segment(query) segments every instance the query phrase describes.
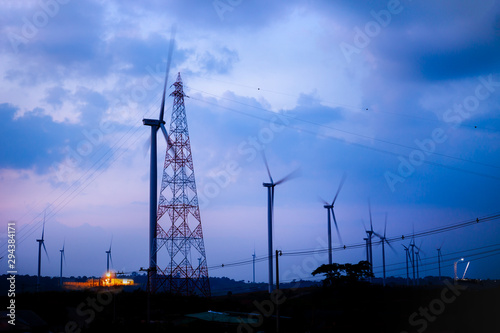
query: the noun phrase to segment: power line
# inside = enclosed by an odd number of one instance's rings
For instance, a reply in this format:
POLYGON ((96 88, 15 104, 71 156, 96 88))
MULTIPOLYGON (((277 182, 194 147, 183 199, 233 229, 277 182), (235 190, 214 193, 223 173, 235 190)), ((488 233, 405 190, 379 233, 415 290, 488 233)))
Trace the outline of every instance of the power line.
MULTIPOLYGON (((53 203, 63 197, 62 201, 59 205, 65 206, 83 190, 79 190, 83 183, 87 182, 92 183, 102 172, 92 179, 96 172, 95 166, 102 167, 108 161, 114 162, 117 158, 112 159, 112 153, 125 145, 132 135, 135 135, 139 128, 136 127, 132 134, 128 135, 135 127, 131 127, 127 132, 123 134, 121 138, 98 159, 76 180, 62 193, 55 199, 53 203), (124 139, 123 143, 119 144, 122 139, 124 139), (67 194, 73 188, 68 196, 67 194), (93 170, 88 176, 86 175, 93 170), (64 203, 65 199, 68 202, 64 203), (67 198, 73 196, 73 198, 67 198)), ((374 138, 333 128, 328 126, 286 115, 281 115, 289 118, 338 131, 371 139, 387 143, 396 145, 410 149, 414 149, 413 147, 401 145, 384 140, 374 138)), ((41 221, 35 224, 30 224, 38 218, 40 218, 40 213, 34 218, 18 232, 21 242, 35 232, 41 224, 41 221)), ((453 167, 429 161, 424 161, 425 163, 472 174, 484 177, 500 180, 500 178, 494 176, 453 167)), ((267 120, 267 119, 249 114, 229 108, 225 107, 199 99, 193 98, 195 100, 210 104, 262 120, 267 120)), ((274 114, 274 112, 258 107, 237 101, 198 90, 203 93, 211 95, 250 107, 256 108, 274 114)), ((442 156, 491 167, 498 168, 497 166, 487 164, 459 158, 443 154, 434 153, 442 156)), ((355 143, 350 144, 397 156, 399 154, 355 143)), ((316 133, 292 126, 287 127, 316 135, 319 135, 316 133)), ((105 147, 101 145, 94 155, 96 155, 105 147)), ((53 217, 55 213, 49 213, 49 219, 53 217)), ((153 105, 151 105, 149 110, 145 115, 150 112, 153 105)), ((60 209, 51 211, 57 213, 60 209)), ((332 139, 336 139, 328 136, 323 136, 332 139)), ((141 133, 141 137, 145 135, 141 133)), ((195 88, 190 89, 197 90, 195 88)))
MULTIPOLYGON (((475 258, 474 260, 484 259, 491 256, 500 255, 500 248, 492 249, 493 250, 483 251, 478 253, 466 254, 467 252, 474 251, 480 248, 466 250, 455 253, 460 254, 460 257, 475 258)), ((437 266, 437 259, 429 263, 422 263, 422 266, 419 265, 419 272, 429 271, 437 269, 436 264, 437 266), (423 266, 434 266, 432 267, 428 267, 424 269, 423 266)), ((456 260, 456 256, 452 258, 441 260, 441 267, 448 267, 453 266, 453 264, 456 260), (443 266, 443 263, 447 263, 445 262, 452 263, 443 266)), ((399 262, 392 265, 400 265, 403 267, 397 268, 386 269, 386 272, 394 272, 406 270, 406 262, 399 262)), ((496 244, 492 246, 500 246, 500 244, 496 244)), ((427 258, 428 261, 432 258, 427 258)), ((380 269, 380 266, 376 267, 380 269)), ((380 273, 381 271, 376 272, 380 273)))
MULTIPOLYGON (((494 176, 480 172, 467 170, 436 162, 430 161, 425 159, 420 162, 430 165, 432 165, 452 170, 492 179, 500 180, 500 177, 494 176)), ((269 119, 250 114, 240 111, 201 99, 196 98, 191 96, 190 98, 193 100, 198 101, 215 106, 219 108, 225 109, 234 112, 242 114, 246 116, 265 121, 269 121, 269 119)), ((316 137, 320 137, 337 141, 341 143, 345 144, 344 140, 334 137, 325 135, 302 128, 294 126, 287 124, 282 125, 300 132, 301 132, 313 135, 316 137)), ((390 151, 354 142, 349 142, 349 145, 358 147, 398 157, 400 156, 400 154, 390 151)), ((467 162, 489 166, 485 164, 480 162, 476 162, 465 160, 467 162)), ((408 149, 417 149, 408 146, 408 149)), ((491 166, 495 168, 500 168, 496 166, 491 166)), ((281 113, 280 116, 284 116, 281 113)))
MULTIPOLYGON (((227 81, 208 77, 198 76, 192 75, 196 78, 200 78, 206 80, 219 82, 231 85, 243 87, 256 91, 263 92, 267 92, 275 94, 289 96, 297 99, 301 97, 293 94, 266 89, 261 86, 253 86, 251 85, 227 81)), ((444 124, 448 125, 450 123, 442 120, 426 118, 409 114, 379 110, 377 110, 376 113, 382 113, 395 116, 416 119, 432 123, 444 124)), ((321 105, 335 107, 342 107, 346 109, 350 109, 358 111, 363 110, 367 111, 369 109, 367 107, 357 106, 330 101, 320 100, 321 105)), ((458 126, 465 127, 477 130, 477 125, 469 125, 462 123, 458 126)), ((479 128, 485 130, 492 132, 498 132, 498 130, 493 128, 483 127, 479 128)))
MULTIPOLYGON (((106 170, 101 168, 108 162, 113 163, 124 154, 124 150, 117 155, 114 154, 127 144, 130 140, 143 127, 138 127, 132 126, 117 140, 113 146, 108 149, 105 153, 83 172, 77 180, 76 180, 57 197, 50 205, 55 207, 49 213, 46 217, 49 221, 53 217, 75 198, 106 170), (56 201, 60 202, 53 206, 56 201)), ((41 214, 40 212, 33 219, 22 227, 17 233, 17 244, 21 243, 38 230, 43 221, 39 221, 33 224, 36 219, 40 218, 41 214)), ((160 94, 148 108, 149 110, 144 113, 144 117, 154 111, 155 104, 159 101, 160 94)), ((148 133, 142 133, 132 141, 132 145, 148 133)), ((7 251, 7 244, 5 243, 0 246, 2 252, 7 251)), ((105 148, 101 145, 95 154, 105 148)), ((26 212, 23 216, 27 216, 26 212)))
MULTIPOLYGON (((466 227, 480 223, 483 223, 500 219, 500 213, 494 213, 492 214, 483 216, 479 218, 463 221, 458 223, 432 229, 429 229, 415 233, 389 238, 386 240, 393 241, 401 241, 405 238, 409 238, 413 237, 415 238, 427 236, 450 231, 466 227)), ((302 256, 316 254, 327 253, 329 248, 321 248, 323 249, 305 250, 282 250, 282 256, 302 256)), ((246 259, 235 261, 229 263, 210 266, 209 269, 220 269, 226 267, 237 267, 252 264, 253 259, 246 259)), ((366 243, 357 243, 348 245, 336 247, 331 250, 335 251, 341 251, 366 247, 366 243)), ((265 261, 269 259, 269 256, 256 257, 256 262, 265 261)), ((374 241, 373 245, 381 244, 381 241, 374 241)), ((385 266, 395 265, 393 263, 385 266)), ((482 249, 483 247, 477 248, 482 249)))
MULTIPOLYGON (((351 135, 396 146, 408 149, 414 150, 419 148, 401 144, 387 140, 377 138, 362 134, 352 132, 344 130, 323 124, 300 118, 282 113, 279 115, 287 118, 301 122, 308 123, 316 126, 351 135)), ((440 153, 433 151, 435 152, 426 152, 427 154, 432 155, 440 156, 466 162, 489 167, 493 168, 500 169, 500 166, 493 165, 486 163, 474 161, 467 159, 462 158, 440 153)), ((226 100, 249 107, 261 110, 275 115, 276 113, 268 110, 259 106, 251 105, 238 101, 225 97, 210 93, 191 87, 190 89, 198 91, 205 94, 211 95, 220 99, 226 100)), ((205 101, 200 99, 196 99, 200 101, 205 101)), ((213 105, 215 103, 209 103, 213 105)), ((230 110, 230 108, 226 108, 230 110)))

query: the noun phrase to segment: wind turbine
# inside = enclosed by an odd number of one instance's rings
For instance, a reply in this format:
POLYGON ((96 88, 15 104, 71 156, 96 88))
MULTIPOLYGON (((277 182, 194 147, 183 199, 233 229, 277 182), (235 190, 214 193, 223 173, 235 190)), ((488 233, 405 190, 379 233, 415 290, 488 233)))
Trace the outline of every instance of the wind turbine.
POLYGON ((396 251, 386 238, 387 217, 387 212, 385 215, 385 219, 384 232, 383 236, 377 233, 374 233, 376 236, 380 238, 382 246, 382 250, 383 268, 383 286, 385 287, 386 274, 385 255, 385 246, 386 242, 393 251, 396 251))
POLYGON ((367 251, 369 259, 371 273, 373 273, 373 265, 372 246, 372 237, 374 233, 373 228, 372 220, 371 207, 370 200, 369 202, 369 206, 370 226, 370 230, 366 230, 366 228, 365 227, 365 231, 367 234, 367 246, 368 250, 367 251))
POLYGON ((412 239, 409 245, 410 248, 411 246, 411 257, 410 257, 412 265, 412 269, 413 277, 412 284, 415 285, 415 247, 416 247, 414 237, 414 230, 413 233, 412 239))
POLYGON ((439 280, 441 280, 441 260, 442 258, 441 249, 444 243, 444 240, 443 242, 439 248, 437 249, 438 255, 438 268, 439 276, 439 280))
POLYGON ((252 256, 253 258, 253 283, 255 283, 255 261, 256 257, 255 250, 254 248, 254 252, 252 256))
POLYGON ((417 278, 416 280, 416 284, 419 285, 419 260, 421 264, 422 262, 420 256, 420 252, 424 252, 421 249, 422 242, 420 243, 420 247, 415 245, 416 244, 412 245, 418 250, 416 251, 415 252, 415 262, 417 278))
POLYGON ((107 255, 107 268, 106 272, 109 272, 109 264, 111 260, 111 264, 113 264, 112 261, 111 251, 112 245, 112 241, 111 239, 109 250, 107 251, 105 251, 107 255))
POLYGON ((416 267, 416 271, 417 277, 416 284, 419 285, 419 261, 421 262, 420 256, 419 254, 419 250, 417 246, 417 252, 416 250, 415 255, 416 263, 415 261, 416 267))
POLYGON ((175 31, 174 26, 172 29, 168 55, 164 86, 160 110, 159 119, 143 119, 143 124, 151 127, 151 142, 150 165, 150 194, 149 217, 149 258, 148 281, 155 281, 156 279, 157 256, 156 241, 157 205, 157 132, 160 128, 167 142, 167 147, 171 148, 173 146, 170 140, 165 126, 164 115, 164 111, 166 91, 174 43, 175 31))
POLYGON ((293 178, 297 176, 298 170, 293 171, 278 181, 274 182, 270 172, 270 170, 264 154, 263 157, 267 171, 270 181, 269 183, 263 183, 263 187, 266 187, 268 191, 268 263, 269 283, 268 290, 270 294, 273 289, 273 236, 272 232, 273 224, 274 198, 274 190, 275 186, 280 184, 293 178))
POLYGON ((324 204, 324 208, 328 209, 327 210, 328 236, 328 251, 329 263, 331 266, 332 262, 332 243, 331 222, 331 217, 333 217, 333 219, 339 239, 341 245, 343 243, 340 234, 335 216, 334 211, 334 205, 336 200, 345 180, 346 176, 345 173, 342 178, 335 196, 331 204, 330 204, 324 200, 323 199, 324 204))
POLYGON ((45 217, 45 213, 44 211, 44 216, 42 232, 41 239, 37 239, 38 245, 38 267, 37 282, 36 289, 38 292, 40 287, 41 267, 41 251, 42 245, 47 257, 48 260, 48 255, 44 242, 44 237, 45 217))
POLYGON ((62 288, 62 281, 63 263, 63 259, 65 263, 65 253, 64 255, 65 247, 65 243, 63 243, 63 246, 61 250, 59 250, 61 255, 60 260, 60 285, 62 288))
POLYGON ((409 252, 409 248, 404 245, 401 246, 403 246, 405 250, 406 266, 407 285, 408 287, 409 285, 409 259, 411 260, 409 252))
MULTIPOLYGON (((364 242, 365 240, 366 248, 366 258, 367 258, 366 260, 369 264, 369 249, 368 238, 363 238, 364 242)), ((366 227, 365 230, 366 232, 366 227)))

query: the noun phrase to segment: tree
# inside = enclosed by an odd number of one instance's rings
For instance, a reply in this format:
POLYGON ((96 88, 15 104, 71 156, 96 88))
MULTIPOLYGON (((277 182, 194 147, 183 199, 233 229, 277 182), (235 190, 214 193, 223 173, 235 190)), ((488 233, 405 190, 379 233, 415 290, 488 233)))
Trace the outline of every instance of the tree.
POLYGON ((325 280, 323 280, 323 285, 328 286, 349 283, 355 283, 360 281, 374 276, 370 269, 370 265, 368 261, 361 261, 357 264, 349 264, 351 263, 341 264, 335 263, 329 264, 325 264, 320 266, 312 272, 312 275, 323 274, 325 275, 325 280))

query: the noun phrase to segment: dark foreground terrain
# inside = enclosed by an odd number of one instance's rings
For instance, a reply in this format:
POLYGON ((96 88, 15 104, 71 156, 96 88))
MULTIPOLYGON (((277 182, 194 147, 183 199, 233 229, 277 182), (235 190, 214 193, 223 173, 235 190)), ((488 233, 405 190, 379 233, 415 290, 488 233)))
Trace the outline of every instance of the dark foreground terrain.
POLYGON ((393 286, 384 288, 379 285, 358 284, 327 288, 317 287, 283 289, 271 295, 262 291, 205 298, 176 296, 168 294, 154 294, 150 300, 150 322, 147 321, 147 295, 143 290, 127 291, 55 291, 35 293, 30 292, 15 294, 16 326, 9 325, 6 307, 10 300, 6 294, 2 294, 2 317, 0 321, 0 331, 9 331, 15 327, 18 331, 31 332, 276 332, 276 311, 279 303, 280 332, 500 332, 500 287, 496 285, 487 285, 479 283, 455 285, 447 281, 441 285, 418 287, 393 286))

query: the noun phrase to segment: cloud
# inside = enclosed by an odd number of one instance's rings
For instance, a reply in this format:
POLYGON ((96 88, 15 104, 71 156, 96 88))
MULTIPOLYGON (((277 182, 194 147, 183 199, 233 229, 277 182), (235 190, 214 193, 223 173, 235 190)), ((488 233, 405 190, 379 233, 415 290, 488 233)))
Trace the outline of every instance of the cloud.
POLYGON ((81 76, 102 74, 110 64, 110 59, 103 54, 104 21, 103 14, 103 7, 92 1, 84 2, 72 1, 67 4, 59 6, 55 9, 48 9, 41 5, 31 8, 25 8, 23 12, 16 11, 16 21, 10 21, 11 25, 5 28, 11 38, 14 34, 23 40, 16 45, 11 44, 12 40, 3 42, 3 48, 16 55, 17 61, 28 66, 19 66, 18 70, 10 73, 10 78, 17 78, 20 74, 27 75, 35 75, 34 80, 25 81, 26 85, 49 79, 60 80, 76 72, 81 76), (100 61, 95 61, 97 56, 100 61))
MULTIPOLYGON (((476 3, 445 1, 433 4, 401 0, 402 11, 394 16, 348 64, 339 47, 340 42, 352 42, 356 27, 362 29, 392 2, 383 0, 359 3, 330 1, 271 3, 263 1, 220 1, 222 12, 214 7, 214 1, 189 0, 181 2, 153 0, 146 3, 126 1, 70 1, 18 47, 17 55, 12 48, 9 33, 21 35, 24 25, 43 10, 41 1, 2 2, 3 23, 0 36, 0 81, 4 88, 0 93, 0 141, 0 176, 2 180, 2 215, 6 217, 39 213, 47 203, 58 207, 57 220, 71 227, 62 231, 83 234, 88 245, 81 243, 78 248, 105 264, 104 251, 109 244, 109 237, 94 239, 91 233, 120 229, 114 237, 118 246, 124 224, 131 230, 123 244, 130 244, 135 233, 140 233, 141 250, 125 254, 136 267, 147 258, 148 159, 141 149, 150 132, 140 119, 157 116, 161 98, 171 26, 178 25, 169 84, 179 70, 186 85, 186 107, 199 197, 211 199, 202 212, 209 262, 216 265, 227 259, 219 242, 239 236, 245 227, 259 225, 258 233, 247 237, 245 247, 230 254, 237 260, 250 254, 254 237, 265 250, 266 194, 262 184, 268 178, 260 154, 265 151, 276 180, 300 165, 303 176, 277 188, 276 208, 278 228, 287 228, 284 249, 313 248, 316 236, 325 236, 323 227, 308 228, 318 221, 324 227, 324 209, 314 201, 317 194, 331 198, 344 171, 349 173, 339 200, 338 218, 352 244, 362 241, 361 219, 367 219, 366 197, 372 196, 377 222, 386 208, 399 232, 410 232, 412 222, 419 223, 419 230, 495 211, 498 182, 476 174, 496 175, 498 162, 499 88, 495 90, 456 128, 442 119, 445 112, 475 93, 479 76, 499 78, 499 2, 486 0, 476 3), (437 155, 431 155, 391 191, 383 174, 388 171, 398 173, 401 158, 407 159, 416 146, 415 140, 426 140, 440 127, 446 130, 447 141, 436 145, 437 155), (58 180, 57 169, 73 158, 73 163, 66 171, 67 181, 58 180), (77 228, 87 222, 94 227, 77 228), (218 194, 213 196, 213 186, 218 186, 218 194)), ((158 169, 162 169, 165 143, 160 134, 158 169)), ((165 121, 169 122, 172 100, 168 97, 165 121)), ((97 271, 90 265, 80 271, 87 275, 97 271)), ((344 260, 359 259, 360 251, 344 260)), ((34 234, 27 238, 34 248, 34 234)), ((481 234, 476 242, 489 239, 481 234)), ((119 250, 112 255, 117 262, 119 250)))
POLYGON ((76 142, 74 132, 77 126, 58 123, 53 122, 51 117, 44 115, 38 109, 28 113, 22 118, 13 119, 17 109, 11 105, 5 104, 0 104, 1 129, 0 134, 2 144, 2 148, 0 152, 0 168, 34 168, 41 172, 45 172, 54 161, 62 160, 64 154, 62 147, 67 144, 71 144, 76 142))
POLYGON ((80 125, 88 127, 93 127, 98 126, 105 112, 109 108, 109 103, 105 96, 102 94, 84 87, 80 87, 74 94, 73 103, 79 105, 80 117, 80 125))
MULTIPOLYGON (((107 43, 107 48, 113 52, 113 60, 115 63, 114 67, 122 73, 134 76, 140 76, 147 73, 147 68, 153 68, 158 64, 163 64, 166 60, 169 44, 169 40, 157 33, 154 33, 144 38, 139 36, 117 36, 111 39, 107 43)), ((177 43, 176 45, 172 60, 172 68, 185 60, 187 56, 188 50, 179 49, 177 43)))
POLYGON ((49 88, 46 89, 46 96, 44 100, 43 101, 55 108, 61 108, 63 101, 67 98, 68 94, 70 91, 61 87, 57 86, 49 88))
POLYGON ((498 71, 500 63, 500 35, 496 32, 499 18, 500 6, 493 1, 486 1, 479 4, 455 3, 443 2, 430 8, 421 4, 410 2, 401 2, 401 11, 385 21, 382 25, 373 14, 385 9, 379 6, 370 10, 365 9, 364 21, 352 23, 353 29, 357 25, 365 35, 368 45, 361 51, 367 61, 372 65, 372 69, 394 79, 422 81, 426 82, 452 80, 472 77, 494 71, 498 71), (368 21, 378 26, 380 32, 374 34, 367 33, 368 21))
POLYGON ((225 31, 233 29, 242 30, 261 30, 278 21, 286 17, 294 7, 297 1, 289 1, 285 3, 271 3, 263 0, 253 1, 242 0, 236 1, 219 0, 215 1, 191 0, 185 1, 181 3, 173 2, 166 3, 160 0, 150 1, 147 8, 138 4, 136 1, 121 1, 120 10, 129 15, 132 13, 147 17, 153 14, 165 18, 175 21, 179 26, 189 30, 202 31, 206 30, 225 31))
POLYGON ((231 71, 234 62, 238 61, 238 54, 235 50, 230 50, 226 47, 224 47, 219 50, 218 54, 214 54, 208 51, 206 51, 198 57, 198 62, 205 73, 208 74, 216 73, 217 74, 226 74, 231 71))

